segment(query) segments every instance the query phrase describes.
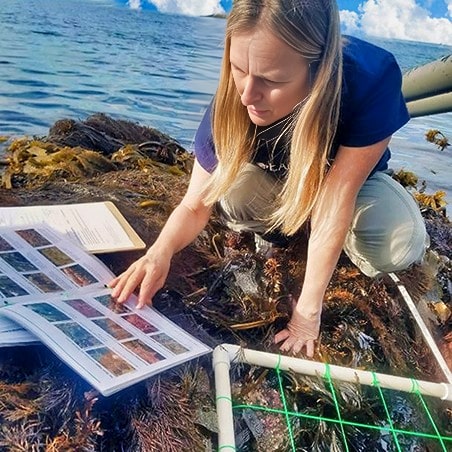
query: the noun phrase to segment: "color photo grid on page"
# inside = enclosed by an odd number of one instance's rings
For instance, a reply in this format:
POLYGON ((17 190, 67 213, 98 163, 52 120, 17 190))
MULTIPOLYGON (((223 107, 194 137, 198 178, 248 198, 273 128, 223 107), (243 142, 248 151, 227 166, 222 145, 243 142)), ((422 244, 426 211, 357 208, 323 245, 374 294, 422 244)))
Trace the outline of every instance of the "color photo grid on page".
POLYGON ((100 296, 93 296, 94 300, 115 313, 115 318, 105 317, 101 307, 97 308, 83 298, 63 300, 59 304, 64 304, 75 310, 87 320, 79 321, 75 320, 62 310, 49 303, 43 302, 32 303, 22 305, 41 317, 63 333, 72 342, 78 347, 90 358, 102 366, 110 373, 116 376, 135 370, 135 366, 109 348, 103 339, 106 335, 113 339, 142 361, 149 364, 153 364, 163 360, 172 355, 176 355, 188 352, 187 348, 160 330, 146 319, 133 311, 128 306, 116 304, 108 294, 100 296))
MULTIPOLYGON (((32 262, 21 252, 20 252, 4 238, 0 236, 0 259, 7 264, 18 274, 25 279, 26 284, 21 284, 18 280, 14 280, 11 276, 0 270, 0 294, 6 298, 22 296, 37 292, 46 293, 52 293, 61 292, 69 287, 62 287, 50 276, 37 266, 36 262, 32 262), (30 283, 36 290, 29 290, 30 283)), ((24 230, 16 230, 15 233, 30 245, 53 266, 59 269, 74 287, 85 287, 99 282, 97 278, 63 251, 34 229, 26 229, 24 230)))

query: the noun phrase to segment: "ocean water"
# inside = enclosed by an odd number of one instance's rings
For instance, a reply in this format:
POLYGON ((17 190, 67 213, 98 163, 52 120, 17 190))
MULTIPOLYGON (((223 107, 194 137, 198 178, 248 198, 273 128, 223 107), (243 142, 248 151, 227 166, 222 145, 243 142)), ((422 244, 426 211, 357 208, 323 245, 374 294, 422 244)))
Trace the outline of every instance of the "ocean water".
MULTIPOLYGON (((225 20, 212 18, 165 15, 148 11, 134 11, 114 1, 75 0, 0 0, 0 136, 46 135, 49 127, 57 120, 63 118, 84 119, 91 113, 102 112, 157 128, 169 134, 189 148, 202 115, 216 88, 221 60, 225 20)), ((452 142, 452 113, 414 119, 394 136, 391 147, 393 153, 392 168, 412 170, 427 181, 428 191, 443 189, 448 193, 448 199, 452 202, 451 148, 442 152, 423 138, 428 129, 440 129, 452 142)), ((452 53, 452 47, 405 41, 394 41, 368 38, 373 42, 393 52, 403 71, 452 53)))

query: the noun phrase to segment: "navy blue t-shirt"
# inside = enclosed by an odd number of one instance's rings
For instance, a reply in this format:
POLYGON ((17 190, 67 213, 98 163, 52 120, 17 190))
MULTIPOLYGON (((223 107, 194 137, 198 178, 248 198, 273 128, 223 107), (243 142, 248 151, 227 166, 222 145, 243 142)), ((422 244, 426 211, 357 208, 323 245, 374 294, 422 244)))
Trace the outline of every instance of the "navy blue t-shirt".
MULTIPOLYGON (((401 90, 402 76, 400 69, 393 55, 385 50, 362 40, 352 37, 345 37, 346 41, 343 50, 343 81, 339 122, 330 156, 333 159, 339 146, 362 147, 376 143, 390 136, 408 122, 409 116, 401 90)), ((255 154, 253 162, 276 175, 284 175, 287 170, 287 162, 290 139, 279 141, 275 147, 275 142, 285 124, 284 119, 272 125, 264 127, 257 127, 257 138, 255 154)), ((211 129, 211 104, 205 113, 195 136, 194 149, 197 160, 206 171, 211 172, 215 169, 217 163, 211 129)), ((372 172, 385 170, 388 166, 390 152, 388 148, 372 172)))

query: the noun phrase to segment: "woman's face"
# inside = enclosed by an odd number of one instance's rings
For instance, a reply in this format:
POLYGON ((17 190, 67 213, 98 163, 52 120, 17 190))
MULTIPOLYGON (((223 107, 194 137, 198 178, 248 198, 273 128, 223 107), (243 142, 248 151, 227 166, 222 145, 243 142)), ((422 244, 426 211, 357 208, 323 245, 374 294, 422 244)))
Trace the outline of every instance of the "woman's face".
POLYGON ((277 37, 266 26, 249 32, 233 34, 231 38, 230 55, 230 60, 232 75, 242 103, 247 109, 251 121, 258 126, 264 126, 269 125, 291 113, 295 106, 303 100, 309 93, 309 65, 306 59, 277 37))

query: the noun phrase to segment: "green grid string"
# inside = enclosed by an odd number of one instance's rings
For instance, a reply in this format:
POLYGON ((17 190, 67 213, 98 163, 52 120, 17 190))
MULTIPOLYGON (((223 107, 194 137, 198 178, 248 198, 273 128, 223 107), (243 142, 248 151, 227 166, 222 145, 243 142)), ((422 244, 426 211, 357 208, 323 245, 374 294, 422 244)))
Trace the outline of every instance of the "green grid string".
POLYGON ((326 364, 326 369, 324 378, 326 379, 329 385, 334 403, 336 411, 340 425, 342 435, 343 443, 345 447, 347 452, 349 452, 349 448, 344 428, 343 420, 341 414, 339 405, 335 389, 332 381, 331 374, 331 370, 329 364, 326 364))
POLYGON ((377 378, 376 372, 372 372, 372 379, 373 377, 372 386, 373 386, 377 388, 387 417, 387 420, 390 426, 390 432, 391 432, 395 442, 398 452, 402 452, 396 433, 394 431, 394 426, 390 415, 389 410, 384 397, 380 384, 377 378))
POLYGON ((287 401, 285 395, 285 393, 281 376, 281 371, 280 367, 281 361, 281 356, 279 353, 278 358, 278 362, 276 368, 276 372, 278 380, 280 394, 283 405, 289 436, 292 449, 293 452, 296 452, 295 441, 289 414, 287 407, 287 401))
MULTIPOLYGON (((396 435, 399 434, 433 440, 438 440, 442 446, 444 452, 448 452, 445 443, 449 441, 452 445, 452 436, 445 436, 441 435, 436 425, 424 399, 417 386, 417 382, 413 380, 413 388, 412 393, 416 394, 420 399, 426 413, 436 433, 434 434, 412 431, 395 428, 389 415, 389 411, 382 393, 381 388, 375 374, 373 376, 374 380, 373 385, 379 389, 380 395, 391 427, 370 425, 357 422, 344 420, 341 416, 337 419, 289 411, 287 408, 287 401, 285 397, 281 375, 280 364, 281 356, 279 356, 278 362, 276 370, 283 409, 270 408, 256 405, 240 404, 232 405, 234 410, 250 409, 269 413, 273 414, 284 415, 286 419, 291 444, 292 452, 296 451, 293 429, 290 422, 291 417, 313 420, 336 424, 343 426, 350 426, 358 428, 380 431, 387 431, 393 434, 399 451, 401 451, 396 435)), ((331 375, 327 369, 324 378, 331 380, 331 375)), ((336 396, 334 392, 333 399, 338 410, 339 408, 336 396)), ((348 447, 347 442, 345 442, 346 447, 348 447)), ((342 429, 344 436, 345 431, 342 429)))
POLYGON ((411 379, 413 387, 412 392, 418 396, 420 400, 428 418, 435 432, 442 447, 444 452, 448 452, 447 451, 446 447, 435 422, 422 395, 419 389, 419 385, 417 381, 413 379, 411 379))
MULTIPOLYGON (((238 404, 233 406, 233 409, 238 410, 245 409, 249 409, 266 412, 273 414, 284 415, 286 411, 278 409, 244 404, 238 404)), ((318 416, 295 412, 288 411, 288 416, 333 423, 339 424, 342 422, 337 419, 318 416)), ((405 430, 394 428, 395 433, 421 438, 438 440, 438 436, 432 434, 413 431, 405 430)), ((343 420, 342 423, 347 426, 380 431, 390 431, 389 427, 369 425, 351 421, 343 420)), ((452 442, 452 436, 439 436, 444 441, 452 442)))

